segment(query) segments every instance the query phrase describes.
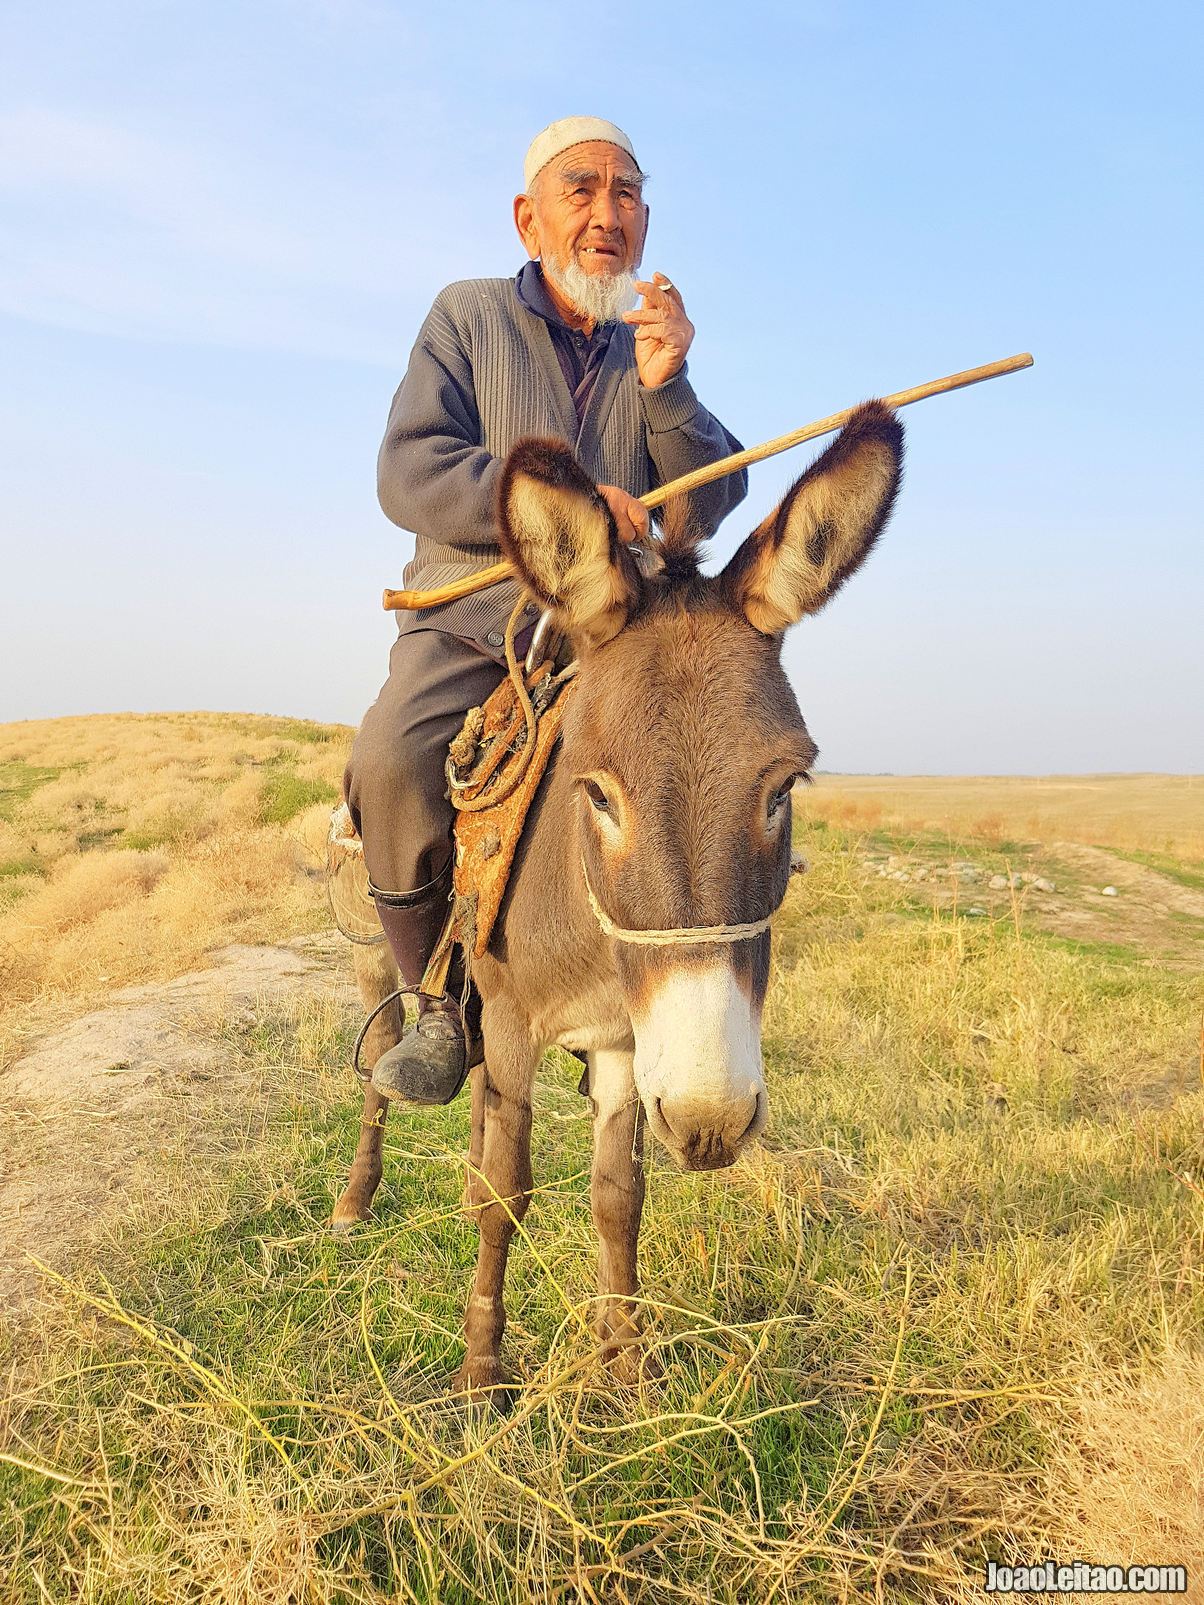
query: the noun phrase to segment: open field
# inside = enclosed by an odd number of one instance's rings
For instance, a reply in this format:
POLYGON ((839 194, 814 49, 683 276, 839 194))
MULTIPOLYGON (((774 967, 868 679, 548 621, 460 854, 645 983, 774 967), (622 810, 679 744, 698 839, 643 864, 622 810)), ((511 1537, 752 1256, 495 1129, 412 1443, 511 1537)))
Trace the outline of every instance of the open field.
POLYGON ((856 828, 886 826, 936 828, 951 836, 968 835, 990 840, 1070 841, 1195 862, 1204 883, 1204 776, 1143 774, 975 777, 835 775, 821 775, 811 800, 814 811, 831 820, 856 828))
POLYGON ((28 1035, 64 1009, 102 998, 119 985, 177 975, 205 961, 209 950, 228 942, 263 942, 327 925, 321 891, 322 849, 331 803, 338 795, 351 730, 301 721, 229 715, 181 714, 67 719, 0 726, 0 1067, 10 1060, 28 1035))
POLYGON ((524 1385, 509 1417, 467 1417, 445 1400, 476 1243, 458 1214, 468 1104, 392 1115, 375 1223, 344 1239, 324 1230, 355 1142, 359 1100, 345 1064, 358 1017, 323 902, 317 847, 350 732, 293 721, 190 715, 60 721, 0 729, 0 1306, 9 1312, 0 1423, 0 1598, 17 1602, 239 1602, 443 1600, 973 1600, 987 1557, 1185 1564, 1204 1599, 1204 1094, 1201 1084, 1204 924, 1199 789, 1172 777, 1108 777, 1036 802, 1044 782, 822 779, 796 801, 796 837, 811 862, 779 918, 764 1043, 772 1112, 766 1143, 728 1173, 684 1176, 653 1159, 641 1258, 659 1376, 628 1392, 597 1371, 588 1334, 593 1245, 586 1188, 589 1124, 569 1062, 551 1055, 538 1096, 534 1153, 538 1193, 511 1261, 508 1357, 524 1385))

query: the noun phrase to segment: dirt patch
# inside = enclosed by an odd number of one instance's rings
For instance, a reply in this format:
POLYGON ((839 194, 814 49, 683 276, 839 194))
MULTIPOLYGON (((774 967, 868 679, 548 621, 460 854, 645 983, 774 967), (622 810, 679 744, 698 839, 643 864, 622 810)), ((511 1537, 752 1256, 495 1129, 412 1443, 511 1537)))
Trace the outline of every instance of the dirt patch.
POLYGON ((1185 885, 1154 868, 1132 862, 1106 849, 1071 843, 1055 843, 1050 849, 1051 854, 1080 870, 1084 876, 1092 878, 1096 884, 1083 888, 1085 894, 1105 902, 1101 889, 1107 885, 1136 894, 1155 912, 1165 914, 1172 911, 1204 919, 1204 892, 1185 885))
POLYGON ((302 997, 318 996, 357 1006, 346 944, 332 933, 272 946, 230 946, 213 954, 213 967, 168 982, 122 989, 107 1004, 42 1037, 0 1077, 0 1313, 12 1315, 27 1307, 38 1286, 29 1253, 61 1270, 94 1252, 108 1225, 128 1208, 133 1194, 145 1201, 181 1185, 164 1155, 187 1150, 203 1158, 229 1142, 261 1092, 238 1040, 264 1011, 302 997))
POLYGON ((1133 862, 1105 848, 1063 841, 1024 850, 1019 865, 1013 861, 985 865, 972 861, 934 862, 930 852, 862 853, 863 861, 876 875, 908 885, 910 894, 944 910, 955 906, 967 916, 1013 917, 1017 912, 1026 926, 1074 940, 1121 947, 1146 954, 1148 963, 1195 969, 1204 964, 1204 891, 1183 884, 1158 869, 1133 862))
POLYGON ((1183 885, 1155 869, 1131 862, 1106 849, 1061 841, 1047 850, 1060 869, 1065 896, 1056 902, 1050 899, 1043 906, 1043 925, 1060 934, 1132 947, 1171 962, 1199 964, 1204 954, 1204 893, 1183 885), (1114 888, 1116 896, 1104 895, 1105 887, 1114 888))

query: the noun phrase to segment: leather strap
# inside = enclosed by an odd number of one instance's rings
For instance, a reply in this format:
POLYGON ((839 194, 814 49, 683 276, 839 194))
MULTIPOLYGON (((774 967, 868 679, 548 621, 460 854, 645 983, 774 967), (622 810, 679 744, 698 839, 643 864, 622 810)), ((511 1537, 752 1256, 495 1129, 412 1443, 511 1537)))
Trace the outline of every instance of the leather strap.
POLYGON ((436 877, 421 887, 403 892, 388 892, 377 887, 369 880, 369 895, 383 906, 402 909, 413 908, 429 901, 449 878, 452 872, 452 862, 450 858, 436 877))

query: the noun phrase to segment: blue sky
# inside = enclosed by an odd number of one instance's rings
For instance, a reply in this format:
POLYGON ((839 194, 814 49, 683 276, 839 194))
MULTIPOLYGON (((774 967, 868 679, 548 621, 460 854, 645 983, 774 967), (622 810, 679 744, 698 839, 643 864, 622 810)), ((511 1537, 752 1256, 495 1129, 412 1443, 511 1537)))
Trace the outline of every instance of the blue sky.
MULTIPOLYGON (((858 400, 1028 348, 1037 362, 1030 372, 907 410, 909 473, 897 516, 871 563, 825 614, 789 635, 785 657, 825 767, 903 772, 1204 771, 1201 318, 1201 21, 1188 5, 931 4, 645 5, 461 4, 447 9, 373 0, 6 1, 0 78, 0 502, 4 563, 0 720, 124 709, 229 708, 357 721, 383 678, 392 623, 378 608, 381 586, 398 583, 412 543, 375 505, 375 457, 392 393, 429 300, 449 279, 514 272, 523 257, 509 217, 526 143, 551 118, 586 110, 624 125, 653 181, 647 266, 674 277, 698 330, 690 368, 701 397, 748 444, 858 400)), ((808 448, 755 469, 751 495, 714 542, 722 560, 807 461, 808 448)))

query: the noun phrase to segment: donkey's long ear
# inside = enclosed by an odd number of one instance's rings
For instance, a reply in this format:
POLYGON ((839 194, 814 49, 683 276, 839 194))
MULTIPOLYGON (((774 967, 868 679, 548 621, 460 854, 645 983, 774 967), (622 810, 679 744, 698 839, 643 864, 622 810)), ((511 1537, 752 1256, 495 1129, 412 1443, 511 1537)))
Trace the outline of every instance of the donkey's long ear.
POLYGON ((536 597, 555 612, 559 626, 577 641, 597 647, 621 631, 639 595, 640 577, 634 561, 621 540, 608 505, 565 445, 553 440, 528 439, 517 443, 505 463, 498 495, 498 529, 502 549, 536 597))
POLYGON ((895 414, 880 402, 872 400, 858 407, 838 436, 800 478, 776 510, 746 539, 726 567, 721 578, 732 601, 762 634, 777 634, 806 615, 818 611, 865 559, 890 516, 901 479, 904 431, 895 414))

